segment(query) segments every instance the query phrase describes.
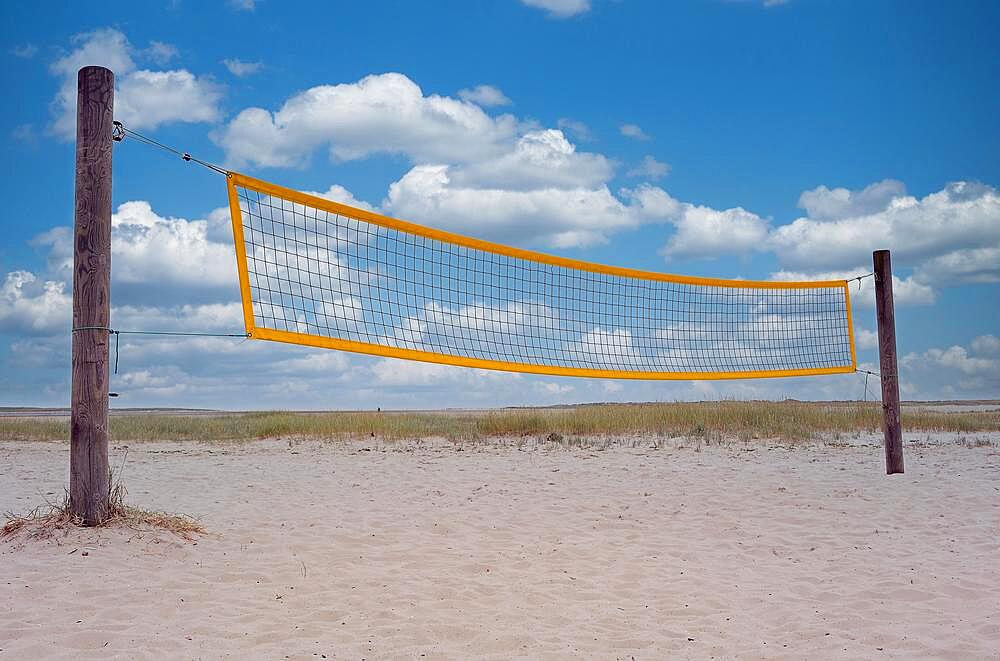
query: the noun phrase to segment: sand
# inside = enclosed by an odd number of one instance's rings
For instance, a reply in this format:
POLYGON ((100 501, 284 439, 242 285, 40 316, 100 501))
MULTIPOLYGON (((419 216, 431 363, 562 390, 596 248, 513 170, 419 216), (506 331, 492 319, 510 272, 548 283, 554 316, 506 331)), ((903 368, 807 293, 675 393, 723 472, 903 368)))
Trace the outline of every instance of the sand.
MULTIPOLYGON (((568 448, 528 440, 520 444, 424 442, 389 444, 268 441, 244 444, 136 443, 128 451, 125 478, 132 504, 195 515, 210 532, 192 544, 162 532, 80 529, 56 540, 0 542, 0 659, 433 658, 919 658, 996 659, 1000 644, 1000 441, 981 434, 981 448, 952 434, 906 442, 907 474, 885 477, 877 437, 791 445, 764 441, 706 445, 684 439, 613 442, 610 447, 568 448)), ((65 443, 0 443, 0 511, 21 511, 62 494, 69 459, 65 443)))

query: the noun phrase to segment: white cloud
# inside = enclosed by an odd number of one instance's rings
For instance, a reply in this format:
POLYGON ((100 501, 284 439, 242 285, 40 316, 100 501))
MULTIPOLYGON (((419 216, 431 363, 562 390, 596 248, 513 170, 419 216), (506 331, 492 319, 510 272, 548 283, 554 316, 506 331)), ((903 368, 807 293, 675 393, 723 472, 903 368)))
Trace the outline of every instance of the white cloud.
POLYGON ((857 350, 868 350, 878 348, 878 336, 876 332, 855 325, 855 342, 857 350))
MULTIPOLYGON (((320 192, 306 191, 308 194, 357 208, 363 209, 369 211, 378 212, 378 208, 362 200, 357 199, 349 190, 342 186, 333 183, 325 192, 320 192)), ((228 219, 228 208, 226 214, 228 219)))
POLYGON ((228 0, 228 3, 231 8, 237 11, 246 11, 253 12, 256 8, 256 0, 228 0))
POLYGON ((135 66, 132 56, 132 48, 124 34, 112 28, 104 28, 87 33, 77 34, 71 40, 75 47, 73 51, 55 61, 50 67, 53 73, 67 79, 72 79, 73 87, 71 91, 75 94, 76 75, 80 68, 90 65, 104 66, 119 74, 133 70, 135 66))
POLYGON ((395 387, 404 386, 424 386, 467 385, 481 382, 516 381, 520 379, 519 375, 511 373, 471 369, 448 365, 383 358, 376 361, 370 370, 376 385, 395 387))
POLYGON ((72 302, 65 283, 51 280, 39 280, 35 274, 27 271, 14 271, 7 274, 3 283, 0 287, 0 329, 25 334, 46 334, 68 329, 72 302))
POLYGON ((807 217, 817 220, 833 220, 850 217, 862 216, 881 211, 887 208, 894 198, 905 195, 905 186, 899 181, 888 179, 870 185, 858 192, 843 188, 830 189, 822 185, 812 190, 804 191, 799 197, 799 207, 807 211, 807 217))
POLYGON ((543 393, 551 395, 560 395, 569 393, 575 390, 574 386, 561 382, 538 382, 534 385, 543 393))
POLYGON ((113 238, 113 276, 115 281, 125 283, 146 283, 212 286, 229 286, 235 281, 235 256, 231 245, 211 241, 208 237, 208 222, 203 220, 190 221, 183 219, 161 217, 154 212, 147 201, 134 201, 121 204, 112 216, 113 238))
POLYGON ((105 66, 116 74, 115 116, 133 128, 155 128, 165 123, 176 122, 213 122, 221 116, 218 105, 222 95, 220 88, 210 80, 195 75, 184 69, 165 71, 137 70, 134 56, 161 58, 173 47, 163 44, 151 46, 152 51, 136 52, 122 32, 111 28, 105 28, 73 37, 74 50, 52 64, 50 68, 53 74, 61 78, 60 88, 52 104, 56 116, 51 127, 54 133, 65 139, 75 136, 77 71, 84 66, 93 65, 105 66))
POLYGON ((619 328, 608 330, 598 327, 583 335, 574 345, 574 353, 581 356, 582 361, 599 369, 624 369, 635 368, 644 362, 645 356, 640 356, 630 331, 619 328))
POLYGON ((945 350, 931 349, 918 357, 920 359, 945 368, 955 369, 969 375, 992 373, 990 374, 1000 373, 1000 362, 994 359, 971 356, 966 348, 959 346, 953 346, 945 350))
MULTIPOLYGON (((1000 193, 989 185, 958 181, 920 199, 907 195, 901 182, 886 179, 857 191, 821 186, 801 194, 799 204, 808 214, 788 224, 772 227, 768 221, 740 208, 721 211, 684 203, 667 215, 677 230, 662 249, 666 256, 703 257, 771 251, 781 267, 771 278, 782 280, 849 279, 872 271, 864 262, 874 249, 892 249, 894 272, 894 295, 898 305, 932 305, 940 287, 964 283, 1000 283, 1000 193)), ((868 306, 873 300, 872 281, 864 280, 859 294, 852 285, 852 295, 868 306)))
POLYGON ((174 45, 154 40, 150 42, 149 46, 144 52, 145 55, 156 63, 161 65, 165 64, 179 55, 179 51, 174 45))
POLYGON ((993 398, 1000 387, 1000 361, 995 350, 996 337, 988 335, 975 338, 968 347, 956 345, 945 348, 931 348, 924 351, 907 353, 900 360, 901 389, 905 390, 910 398, 937 398, 942 396, 969 398, 993 398))
POLYGON ((836 268, 857 263, 858 257, 882 248, 892 249, 894 266, 917 267, 917 279, 925 281, 997 281, 997 268, 993 258, 1000 247, 1000 196, 994 187, 968 182, 955 182, 921 199, 905 195, 899 182, 885 181, 857 192, 821 187, 803 194, 800 202, 811 215, 775 229, 770 238, 771 246, 784 267, 813 269, 836 268), (920 271, 925 262, 929 271, 920 271))
POLYGON ((676 231, 661 251, 665 256, 673 258, 712 258, 729 254, 747 254, 765 249, 769 226, 768 221, 739 207, 719 211, 708 207, 685 203, 680 205, 680 212, 672 220, 676 231))
POLYGON ((16 57, 24 59, 32 59, 38 52, 38 47, 30 43, 26 43, 26 44, 15 46, 10 49, 10 52, 16 57))
POLYGON ((383 208, 397 216, 476 236, 523 243, 538 242, 557 247, 582 246, 604 243, 612 232, 634 227, 649 218, 637 204, 625 204, 611 193, 607 187, 562 189, 553 187, 531 190, 511 190, 496 188, 458 186, 453 182, 449 166, 416 166, 391 186, 383 208))
POLYGON ((218 105, 221 98, 221 90, 215 85, 185 70, 159 71, 138 70, 123 77, 119 83, 118 96, 115 101, 116 117, 120 117, 126 125, 135 128, 147 128, 154 129, 165 123, 178 122, 198 123, 216 121, 220 116, 218 105))
POLYGON ((140 304, 123 305, 113 302, 111 318, 114 327, 126 330, 192 330, 223 333, 243 330, 243 316, 241 304, 234 301, 201 304, 187 303, 176 305, 164 305, 153 297, 149 297, 140 304))
POLYGON ((590 0, 521 0, 522 4, 531 7, 545 10, 551 18, 567 18, 587 12, 591 9, 591 4, 590 0))
POLYGON ((685 207, 682 203, 670 196, 667 192, 660 188, 649 184, 643 184, 634 189, 622 189, 621 192, 624 198, 637 208, 643 216, 651 219, 664 220, 675 220, 681 216, 685 207))
POLYGON ((458 92, 458 96, 462 99, 469 102, 484 107, 492 107, 506 105, 510 105, 512 102, 501 90, 494 86, 482 84, 470 89, 463 89, 458 92))
POLYGON ((249 62, 236 59, 224 59, 222 62, 232 75, 242 78, 259 72, 263 65, 261 61, 249 62))
POLYGON ((644 177, 652 179, 659 179, 665 177, 670 171, 670 165, 659 161, 650 155, 646 155, 639 164, 628 172, 628 176, 633 177, 644 177))
POLYGON ((535 190, 549 188, 572 189, 583 188, 592 189, 603 185, 613 175, 613 164, 601 154, 578 152, 560 130, 548 129, 529 132, 517 139, 512 150, 500 156, 452 168, 450 174, 453 183, 459 186, 477 186, 502 188, 508 190, 535 190))
POLYGON ((318 350, 320 351, 311 351, 305 356, 291 358, 275 362, 270 369, 280 372, 302 375, 314 375, 319 374, 328 375, 347 372, 350 368, 350 360, 347 353, 343 352, 318 350))
MULTIPOLYGON (((928 285, 917 281, 911 276, 903 278, 893 274, 893 291, 894 305, 899 306, 930 305, 936 301, 936 291, 928 285)), ((834 271, 790 271, 782 270, 771 274, 771 280, 789 282, 840 280, 850 280, 866 273, 866 266, 859 265, 849 269, 834 271)), ((849 290, 853 305, 870 308, 874 306, 874 282, 872 277, 865 277, 859 282, 849 282, 849 290)), ((869 274, 871 267, 867 267, 869 274)))
POLYGON ((567 118, 558 118, 556 127, 570 135, 576 142, 589 142, 594 140, 593 134, 588 126, 583 122, 567 118))
MULTIPOLYGON (((664 217, 645 203, 654 197, 646 188, 614 195, 607 185, 614 175, 615 163, 601 154, 579 151, 561 130, 540 128, 534 122, 519 122, 513 115, 490 116, 479 106, 468 101, 423 93, 419 86, 402 74, 371 75, 357 82, 314 87, 290 98, 274 113, 256 107, 244 110, 214 137, 227 150, 229 162, 288 167, 305 164, 314 150, 325 146, 334 160, 352 160, 383 152, 404 155, 415 165, 392 185, 380 206, 385 212, 417 222, 494 239, 561 247, 592 245, 606 241, 612 233, 664 217)), ((646 174, 659 176, 665 165, 647 160, 646 174)))
POLYGON ((991 356, 1000 356, 1000 338, 994 335, 990 334, 988 335, 980 336, 974 339, 971 344, 971 348, 976 353, 991 356))
POLYGON ((239 113, 215 138, 226 149, 229 160, 237 164, 252 163, 263 166, 291 167, 304 164, 315 149, 326 145, 335 160, 354 160, 378 153, 402 154, 417 162, 468 162, 500 155, 516 136, 517 123, 511 115, 491 117, 475 104, 436 95, 425 96, 419 86, 405 76, 396 73, 367 76, 358 82, 313 87, 288 99, 278 111, 272 113, 261 108, 248 108, 239 113))
MULTIPOLYGON (((993 246, 955 250, 932 258, 918 265, 919 278, 929 283, 1000 283, 1000 243, 993 246)), ((1000 224, 1000 218, 996 221, 1000 224)))
POLYGON ((637 140, 644 141, 650 140, 650 136, 645 133, 642 128, 635 124, 627 123, 620 126, 619 129, 621 135, 637 140))

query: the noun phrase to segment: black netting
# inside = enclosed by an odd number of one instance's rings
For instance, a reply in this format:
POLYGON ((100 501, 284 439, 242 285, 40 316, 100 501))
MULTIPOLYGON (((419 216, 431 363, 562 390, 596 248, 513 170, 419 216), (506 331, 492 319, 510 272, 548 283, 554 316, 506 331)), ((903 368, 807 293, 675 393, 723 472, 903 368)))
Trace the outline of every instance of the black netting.
POLYGON ((683 373, 762 372, 780 370, 815 370, 852 367, 846 295, 843 286, 788 288, 766 288, 693 284, 602 274, 497 254, 386 227, 347 215, 334 213, 237 186, 255 326, 268 329, 522 365, 630 372, 683 373))

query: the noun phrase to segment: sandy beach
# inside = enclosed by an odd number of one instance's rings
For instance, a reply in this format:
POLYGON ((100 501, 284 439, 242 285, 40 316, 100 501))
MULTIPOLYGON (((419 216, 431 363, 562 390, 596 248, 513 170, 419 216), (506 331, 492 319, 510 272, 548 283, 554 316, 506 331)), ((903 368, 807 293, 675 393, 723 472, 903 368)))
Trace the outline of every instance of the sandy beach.
MULTIPOLYGON (((1000 650, 1000 452, 995 434, 906 435, 907 473, 886 478, 879 436, 791 444, 765 441, 712 443, 681 439, 602 440, 578 448, 531 439, 456 443, 432 439, 416 442, 333 442, 273 440, 243 443, 136 443, 129 446, 124 474, 131 504, 195 516, 209 532, 192 544, 163 531, 77 530, 48 540, 0 542, 0 659, 431 658, 851 658, 996 659, 1000 650)), ((20 512, 62 495, 69 460, 66 443, 0 442, 0 511, 20 512)), ((126 449, 116 445, 111 458, 117 467, 126 449)))

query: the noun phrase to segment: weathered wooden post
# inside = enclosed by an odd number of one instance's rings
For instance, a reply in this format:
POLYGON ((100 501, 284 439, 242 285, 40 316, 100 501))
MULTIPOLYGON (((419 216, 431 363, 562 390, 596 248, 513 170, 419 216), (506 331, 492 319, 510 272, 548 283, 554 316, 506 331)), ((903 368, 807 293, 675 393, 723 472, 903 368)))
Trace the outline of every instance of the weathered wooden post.
POLYGON ((98 525, 107 519, 109 512, 110 473, 108 451, 108 426, 110 285, 114 74, 104 67, 88 66, 78 71, 73 299, 70 478, 69 509, 88 526, 98 525))
POLYGON ((890 250, 878 250, 873 253, 876 309, 878 330, 883 417, 884 444, 887 474, 904 473, 902 445, 894 315, 890 250))

